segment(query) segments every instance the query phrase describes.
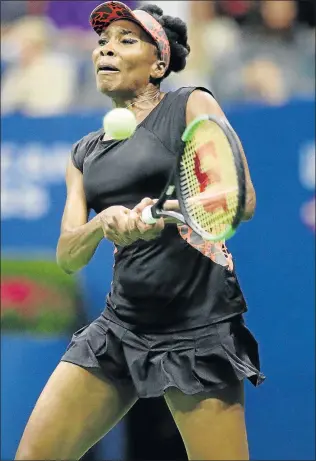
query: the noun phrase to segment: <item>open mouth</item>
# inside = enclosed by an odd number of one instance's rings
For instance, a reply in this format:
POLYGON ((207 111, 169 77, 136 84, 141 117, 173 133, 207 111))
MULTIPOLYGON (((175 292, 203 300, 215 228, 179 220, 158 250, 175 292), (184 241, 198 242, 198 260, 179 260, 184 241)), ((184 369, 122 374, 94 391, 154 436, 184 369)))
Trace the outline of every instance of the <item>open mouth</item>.
POLYGON ((115 67, 116 66, 109 65, 99 65, 98 68, 97 72, 100 73, 116 73, 120 71, 115 67))

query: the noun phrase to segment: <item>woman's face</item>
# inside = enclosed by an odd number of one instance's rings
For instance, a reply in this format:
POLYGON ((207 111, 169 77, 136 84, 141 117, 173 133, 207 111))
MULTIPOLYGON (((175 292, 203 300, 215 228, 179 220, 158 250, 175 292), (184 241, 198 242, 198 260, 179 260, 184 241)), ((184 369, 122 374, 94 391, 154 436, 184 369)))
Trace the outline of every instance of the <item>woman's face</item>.
POLYGON ((99 46, 94 50, 92 56, 95 69, 97 85, 99 91, 110 96, 121 95, 131 95, 146 87, 149 81, 150 77, 157 77, 156 73, 159 72, 158 60, 156 47, 150 37, 145 33, 141 27, 131 21, 123 20, 118 20, 111 23, 101 34, 98 43, 99 46))

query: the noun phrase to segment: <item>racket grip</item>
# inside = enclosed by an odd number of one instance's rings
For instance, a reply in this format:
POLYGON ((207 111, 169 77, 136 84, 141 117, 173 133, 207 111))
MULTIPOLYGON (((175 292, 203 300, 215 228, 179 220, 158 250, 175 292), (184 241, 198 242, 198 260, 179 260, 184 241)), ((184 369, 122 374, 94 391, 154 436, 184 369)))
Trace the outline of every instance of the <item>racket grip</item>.
POLYGON ((147 206, 142 212, 141 218, 144 224, 154 224, 159 220, 155 218, 154 218, 152 214, 152 206, 147 206))

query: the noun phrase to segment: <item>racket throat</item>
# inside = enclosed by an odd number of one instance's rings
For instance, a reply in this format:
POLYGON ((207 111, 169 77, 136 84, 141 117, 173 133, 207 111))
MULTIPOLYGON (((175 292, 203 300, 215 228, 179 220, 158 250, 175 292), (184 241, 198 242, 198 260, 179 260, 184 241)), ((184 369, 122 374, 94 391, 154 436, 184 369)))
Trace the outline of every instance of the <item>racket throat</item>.
POLYGON ((163 206, 165 201, 170 199, 173 195, 175 190, 175 186, 173 185, 168 185, 165 191, 156 203, 156 204, 151 207, 151 213, 153 218, 158 219, 163 211, 163 206))
POLYGON ((175 190, 175 186, 173 185, 169 185, 167 189, 166 194, 167 197, 171 197, 173 194, 175 190))

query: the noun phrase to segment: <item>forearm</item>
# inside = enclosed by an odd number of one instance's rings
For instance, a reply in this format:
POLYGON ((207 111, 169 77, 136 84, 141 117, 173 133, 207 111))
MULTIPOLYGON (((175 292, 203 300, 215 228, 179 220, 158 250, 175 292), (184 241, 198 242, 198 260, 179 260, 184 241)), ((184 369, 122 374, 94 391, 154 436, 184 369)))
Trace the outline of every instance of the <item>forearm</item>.
MULTIPOLYGON (((249 180, 246 186, 246 200, 245 209, 242 217, 242 221, 249 221, 253 216, 255 211, 256 205, 256 195, 255 190, 251 182, 249 180)), ((164 209, 170 211, 180 211, 179 206, 179 202, 176 200, 168 200, 164 205, 164 209)), ((169 218, 164 218, 165 223, 180 223, 174 218, 167 217, 169 218)))
POLYGON ((95 252, 97 247, 104 236, 99 216, 96 216, 87 223, 75 229, 67 231, 63 231, 59 239, 57 247, 57 253, 56 255, 58 264, 65 272, 70 274, 75 272, 87 265, 95 252))
MULTIPOLYGON (((242 221, 249 221, 253 216, 255 211, 256 203, 256 194, 254 188, 251 186, 249 186, 246 191, 246 200, 245 209, 242 217, 242 221)), ((174 218, 168 217, 169 218, 164 218, 165 223, 168 224, 175 224, 173 223, 179 224, 179 221, 174 218)), ((167 210, 179 211, 179 206, 176 206, 175 203, 177 201, 168 201, 170 202, 174 202, 174 205, 163 207, 167 210)))

